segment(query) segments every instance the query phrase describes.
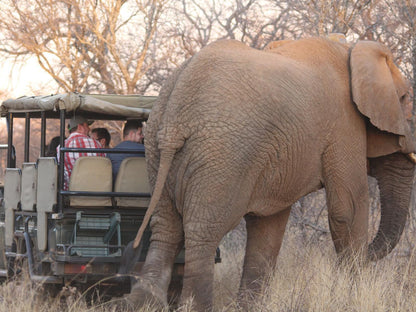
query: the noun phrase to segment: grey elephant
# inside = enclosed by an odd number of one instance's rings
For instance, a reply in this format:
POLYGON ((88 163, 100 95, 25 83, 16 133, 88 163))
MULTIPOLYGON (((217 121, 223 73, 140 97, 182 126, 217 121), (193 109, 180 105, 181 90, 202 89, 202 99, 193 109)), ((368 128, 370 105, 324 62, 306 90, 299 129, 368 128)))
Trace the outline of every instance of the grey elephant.
MULTIPOLYGON (((164 306, 174 259, 180 249, 185 246, 185 263, 182 300, 193 296, 195 309, 201 311, 212 309, 213 280, 215 251, 223 236, 245 218, 247 229, 247 242, 240 293, 259 291, 268 269, 275 265, 292 204, 307 193, 326 187, 330 230, 336 250, 342 257, 357 253, 364 259, 378 259, 389 253, 399 240, 406 221, 411 194, 414 165, 406 155, 416 149, 406 117, 406 110, 409 104, 409 84, 393 63, 391 52, 382 44, 365 41, 350 45, 321 38, 276 43, 263 52, 232 40, 217 41, 203 49, 179 68, 165 84, 149 118, 146 133, 146 154, 153 193, 148 213, 153 213, 151 221, 151 244, 140 278, 127 299, 133 306, 151 298, 164 306), (369 196, 367 174, 376 177, 380 188, 382 213, 378 234, 368 246, 369 196)), ((140 241, 140 229, 135 245, 140 241)))

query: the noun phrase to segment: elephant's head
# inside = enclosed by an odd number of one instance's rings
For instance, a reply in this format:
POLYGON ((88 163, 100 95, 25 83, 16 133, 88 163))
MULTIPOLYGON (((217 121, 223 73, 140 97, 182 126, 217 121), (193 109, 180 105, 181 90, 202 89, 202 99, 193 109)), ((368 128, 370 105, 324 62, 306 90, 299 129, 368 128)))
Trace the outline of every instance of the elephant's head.
POLYGON ((406 154, 410 153, 415 151, 415 143, 406 116, 411 105, 408 94, 410 87, 409 82, 403 77, 393 61, 391 53, 386 47, 375 42, 359 41, 352 49, 350 57, 351 87, 353 100, 361 114, 367 118, 367 154, 370 166, 369 171, 371 175, 377 178, 380 190, 381 212, 381 219, 378 233, 369 248, 370 259, 379 259, 388 254, 398 242, 406 222, 411 194, 414 169, 414 164, 407 159, 406 154))

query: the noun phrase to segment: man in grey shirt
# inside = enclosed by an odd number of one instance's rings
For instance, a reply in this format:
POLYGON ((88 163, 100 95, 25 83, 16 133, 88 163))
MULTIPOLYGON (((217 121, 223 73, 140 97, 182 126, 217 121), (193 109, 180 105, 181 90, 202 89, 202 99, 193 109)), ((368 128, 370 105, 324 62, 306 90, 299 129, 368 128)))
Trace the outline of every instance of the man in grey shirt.
MULTIPOLYGON (((123 141, 113 148, 116 149, 125 149, 134 150, 138 151, 143 152, 145 151, 144 144, 142 144, 143 139, 142 128, 142 122, 138 120, 130 120, 125 123, 123 130, 123 141)), ((107 157, 111 160, 112 164, 113 176, 113 181, 115 181, 118 172, 122 161, 126 158, 130 157, 134 157, 143 156, 142 154, 118 153, 107 153, 107 157)))

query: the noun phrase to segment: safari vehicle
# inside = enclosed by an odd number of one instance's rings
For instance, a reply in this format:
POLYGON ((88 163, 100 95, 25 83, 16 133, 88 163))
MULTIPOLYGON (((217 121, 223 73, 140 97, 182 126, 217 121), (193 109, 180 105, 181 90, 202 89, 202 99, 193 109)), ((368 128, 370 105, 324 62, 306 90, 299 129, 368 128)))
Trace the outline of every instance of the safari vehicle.
MULTIPOLYGON (((64 176, 64 166, 53 157, 46 157, 46 124, 51 119, 60 119, 60 146, 64 146, 65 128, 66 120, 76 114, 92 120, 112 120, 147 119, 153 103, 157 97, 102 95, 89 95, 72 93, 47 96, 29 97, 7 100, 0 106, 1 116, 6 117, 8 130, 7 159, 4 182, 4 197, 0 217, 2 221, 0 231, 0 277, 9 278, 21 272, 22 266, 26 266, 31 280, 52 285, 74 284, 79 287, 89 287, 97 283, 101 286, 114 286, 120 294, 130 292, 130 279, 111 279, 118 272, 122 254, 128 243, 133 240, 145 214, 150 198, 150 189, 148 183, 144 155, 124 160, 113 186, 111 163, 107 157, 80 157, 75 164, 72 172, 68 190, 63 190, 64 176), (14 121, 22 117, 25 121, 24 159, 20 169, 15 166, 13 138, 14 121), (31 137, 31 120, 35 118, 41 121, 40 156, 34 161, 29 161, 29 149, 31 137)), ((175 263, 172 281, 175 290, 180 289, 184 260, 180 254, 175 263)), ((145 258, 149 243, 150 231, 146 230, 142 243, 143 248, 135 268, 139 270, 145 258)), ((64 159, 64 153, 93 151, 93 149, 60 148, 60 159, 64 159)), ((100 149, 100 152, 110 153, 119 152, 127 153, 132 151, 126 150, 100 149)))

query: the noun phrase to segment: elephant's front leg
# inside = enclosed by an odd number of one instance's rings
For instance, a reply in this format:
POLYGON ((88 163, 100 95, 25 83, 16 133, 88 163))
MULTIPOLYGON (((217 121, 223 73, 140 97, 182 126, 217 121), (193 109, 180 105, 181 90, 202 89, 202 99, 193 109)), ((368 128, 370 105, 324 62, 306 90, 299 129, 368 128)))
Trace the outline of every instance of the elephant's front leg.
POLYGON ((367 246, 369 210, 369 196, 365 154, 359 150, 343 151, 347 153, 340 153, 340 150, 332 149, 325 154, 324 171, 324 182, 326 191, 330 229, 335 248, 341 258, 352 257, 361 261, 365 261, 367 254, 367 246))
POLYGON ((161 308, 167 307, 167 293, 171 278, 172 270, 174 261, 180 249, 183 245, 182 223, 179 214, 173 208, 170 199, 164 194, 159 203, 151 222, 152 235, 149 250, 147 254, 145 263, 140 273, 139 279, 134 285, 127 299, 128 303, 135 307, 141 307, 148 303, 155 304, 161 308))
POLYGON ((272 216, 258 217, 250 215, 246 216, 247 238, 246 251, 243 270, 243 274, 240 288, 239 299, 241 306, 246 306, 249 298, 254 298, 261 293, 262 289, 265 285, 267 278, 274 269, 279 251, 282 243, 286 225, 290 214, 290 208, 288 208, 272 216))

